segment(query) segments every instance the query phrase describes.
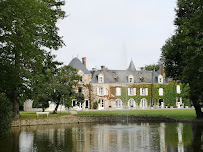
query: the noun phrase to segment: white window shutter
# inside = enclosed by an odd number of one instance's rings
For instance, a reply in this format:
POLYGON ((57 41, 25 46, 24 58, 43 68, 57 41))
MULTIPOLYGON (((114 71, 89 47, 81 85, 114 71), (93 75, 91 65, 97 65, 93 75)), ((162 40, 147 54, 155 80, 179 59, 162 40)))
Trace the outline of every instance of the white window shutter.
POLYGON ((145 90, 146 92, 146 96, 148 96, 148 88, 144 88, 147 90, 145 90))
POLYGON ((140 95, 142 96, 143 95, 142 92, 142 88, 140 88, 140 95))
POLYGON ((133 88, 133 94, 135 97, 136 93, 136 88, 133 88))
POLYGON ((106 90, 105 95, 108 95, 108 89, 107 88, 103 88, 106 90))
POLYGON ((99 88, 97 88, 97 94, 99 97, 99 88))
POLYGON ((106 88, 103 88, 103 94, 106 95, 106 88))
POLYGON ((116 96, 119 96, 119 88, 116 88, 116 96))
POLYGON ((128 96, 130 96, 130 88, 128 88, 128 96))

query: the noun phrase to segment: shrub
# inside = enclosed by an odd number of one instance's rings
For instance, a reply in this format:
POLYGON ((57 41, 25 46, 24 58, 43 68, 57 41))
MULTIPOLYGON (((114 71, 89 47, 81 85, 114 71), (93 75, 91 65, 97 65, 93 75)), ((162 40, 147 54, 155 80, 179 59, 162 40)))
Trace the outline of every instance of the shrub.
POLYGON ((0 126, 1 126, 0 129, 0 137, 3 137, 4 136, 10 131, 13 113, 12 112, 12 105, 10 101, 8 99, 4 93, 0 93, 0 119, 1 117, 0 126))
POLYGON ((97 109, 98 105, 98 102, 94 102, 93 104, 93 108, 96 109, 97 109))

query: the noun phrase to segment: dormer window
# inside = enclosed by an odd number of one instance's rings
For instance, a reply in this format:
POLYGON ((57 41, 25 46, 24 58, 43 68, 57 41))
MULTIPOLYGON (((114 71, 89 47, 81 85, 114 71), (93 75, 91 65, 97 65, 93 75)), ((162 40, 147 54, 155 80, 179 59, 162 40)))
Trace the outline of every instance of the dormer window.
POLYGON ((158 77, 158 82, 159 84, 163 84, 163 77, 164 76, 160 75, 158 77))
POLYGON ((128 78, 128 82, 131 83, 135 82, 134 81, 134 78, 131 74, 128 78))
POLYGON ((100 74, 98 76, 98 83, 104 83, 104 75, 100 74))

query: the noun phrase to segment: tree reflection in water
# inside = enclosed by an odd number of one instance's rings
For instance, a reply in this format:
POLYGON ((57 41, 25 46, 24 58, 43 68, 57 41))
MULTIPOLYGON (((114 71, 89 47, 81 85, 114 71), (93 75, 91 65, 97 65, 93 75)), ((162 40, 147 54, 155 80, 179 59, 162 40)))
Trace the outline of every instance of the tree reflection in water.
POLYGON ((82 124, 60 125, 40 126, 13 128, 12 132, 9 136, 4 139, 0 139, 0 151, 4 152, 9 151, 14 151, 12 152, 21 151, 47 151, 51 152, 60 151, 114 151, 118 152, 125 151, 163 151, 161 152, 174 151, 182 152, 185 151, 203 151, 203 124, 199 123, 131 123, 125 124, 127 123, 111 124, 113 123, 105 124, 92 124, 82 124))

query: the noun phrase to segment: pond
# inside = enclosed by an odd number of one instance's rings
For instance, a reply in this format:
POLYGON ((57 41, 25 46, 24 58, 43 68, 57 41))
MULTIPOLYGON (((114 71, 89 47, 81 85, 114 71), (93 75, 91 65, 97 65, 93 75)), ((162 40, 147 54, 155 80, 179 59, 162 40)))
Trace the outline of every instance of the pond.
POLYGON ((0 152, 18 152, 16 151, 24 152, 54 152, 61 151, 84 152, 127 152, 131 151, 148 152, 154 151, 155 152, 161 151, 162 152, 167 152, 174 151, 172 152, 195 151, 193 152, 203 151, 203 124, 199 123, 131 123, 121 123, 104 123, 100 124, 92 123, 75 124, 57 125, 34 126, 28 127, 21 127, 12 128, 10 135, 5 138, 0 140, 0 152))

